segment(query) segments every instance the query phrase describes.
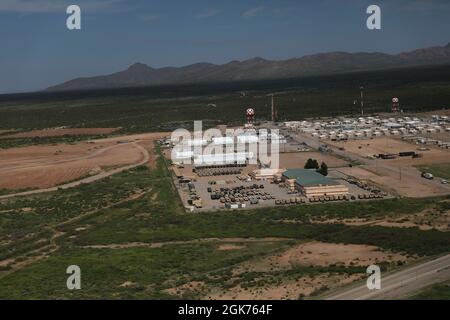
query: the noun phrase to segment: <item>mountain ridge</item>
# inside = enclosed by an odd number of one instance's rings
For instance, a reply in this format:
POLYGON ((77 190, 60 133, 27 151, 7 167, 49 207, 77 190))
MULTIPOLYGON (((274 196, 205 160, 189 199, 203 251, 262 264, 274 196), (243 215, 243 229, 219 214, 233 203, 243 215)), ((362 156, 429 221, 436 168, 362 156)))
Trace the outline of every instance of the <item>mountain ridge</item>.
POLYGON ((307 55, 299 58, 292 58, 284 60, 268 60, 260 57, 256 57, 240 61, 234 60, 224 64, 216 64, 201 62, 179 67, 170 67, 154 68, 140 62, 133 63, 125 70, 106 75, 78 78, 47 88, 46 91, 62 91, 100 89, 175 84, 182 84, 208 82, 224 82, 231 81, 277 79, 343 73, 357 71, 366 71, 401 67, 450 63, 450 43, 445 46, 437 46, 418 49, 393 55, 380 52, 360 52, 352 53, 340 51, 307 55))

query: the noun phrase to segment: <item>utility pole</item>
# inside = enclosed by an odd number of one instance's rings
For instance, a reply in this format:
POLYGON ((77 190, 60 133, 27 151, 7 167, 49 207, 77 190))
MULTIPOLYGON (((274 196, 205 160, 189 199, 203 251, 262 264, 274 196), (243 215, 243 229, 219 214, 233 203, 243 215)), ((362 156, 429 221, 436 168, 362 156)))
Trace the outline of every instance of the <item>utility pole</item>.
POLYGON ((274 93, 270 94, 271 98, 271 118, 272 122, 277 122, 278 120, 278 114, 275 106, 274 99, 274 93))
POLYGON ((364 87, 362 86, 360 86, 361 93, 360 98, 361 96, 361 116, 364 116, 364 87))
POLYGON ((271 118, 272 122, 275 122, 275 117, 274 102, 274 95, 272 92, 271 97, 271 118))

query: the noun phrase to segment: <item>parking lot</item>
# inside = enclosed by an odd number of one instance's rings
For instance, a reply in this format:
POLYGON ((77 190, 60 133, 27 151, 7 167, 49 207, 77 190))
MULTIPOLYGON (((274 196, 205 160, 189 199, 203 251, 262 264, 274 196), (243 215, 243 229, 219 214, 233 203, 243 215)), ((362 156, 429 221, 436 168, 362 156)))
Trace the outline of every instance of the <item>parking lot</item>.
POLYGON ((282 184, 278 184, 263 180, 259 181, 253 180, 241 180, 246 176, 232 176, 228 175, 211 177, 199 177, 191 183, 190 190, 187 185, 179 188, 183 202, 187 206, 189 206, 188 199, 193 195, 201 199, 202 204, 201 208, 195 208, 195 211, 215 211, 219 210, 259 208, 284 205, 296 205, 342 201, 355 201, 386 198, 388 195, 377 188, 352 179, 340 172, 332 170, 329 177, 339 179, 339 182, 345 185, 349 188, 349 194, 340 196, 326 196, 309 199, 297 192, 291 192, 282 184))
POLYGON ((211 195, 217 191, 234 198, 236 203, 240 202, 244 203, 246 208, 256 208, 261 207, 274 206, 277 199, 288 200, 293 196, 287 193, 287 189, 281 188, 277 184, 273 184, 267 181, 241 181, 235 176, 219 176, 214 178, 214 180, 200 178, 195 182, 193 182, 198 196, 202 198, 203 202, 203 206, 202 210, 208 211, 212 210, 225 209, 225 203, 221 203, 219 199, 215 200, 211 199, 211 195), (242 191, 233 193, 232 188, 236 190, 239 188, 242 191), (257 200, 257 203, 251 203, 251 200, 257 200), (210 184, 209 181, 214 181, 216 184, 210 184), (220 190, 228 189, 230 191, 222 191, 220 190), (207 192, 210 187, 211 192, 207 192))

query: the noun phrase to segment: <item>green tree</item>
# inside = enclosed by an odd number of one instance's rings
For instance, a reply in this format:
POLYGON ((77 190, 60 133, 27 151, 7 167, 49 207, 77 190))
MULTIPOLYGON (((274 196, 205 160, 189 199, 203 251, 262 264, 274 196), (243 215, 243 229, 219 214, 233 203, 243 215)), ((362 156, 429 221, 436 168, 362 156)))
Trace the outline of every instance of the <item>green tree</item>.
POLYGON ((317 161, 318 160, 312 159, 311 158, 307 160, 304 167, 306 169, 317 169, 315 170, 319 169, 319 165, 317 161))
POLYGON ((328 174, 328 165, 327 167, 326 163, 322 162, 320 167, 321 168, 316 171, 325 176, 329 175, 328 174))

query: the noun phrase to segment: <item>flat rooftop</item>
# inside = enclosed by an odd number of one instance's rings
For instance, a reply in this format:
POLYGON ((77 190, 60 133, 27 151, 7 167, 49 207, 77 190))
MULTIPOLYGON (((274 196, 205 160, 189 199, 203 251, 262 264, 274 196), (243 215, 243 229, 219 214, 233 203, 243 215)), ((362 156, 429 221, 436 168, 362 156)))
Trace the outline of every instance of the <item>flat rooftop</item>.
POLYGON ((340 183, 332 179, 328 178, 317 172, 313 169, 289 169, 283 173, 283 177, 284 176, 289 179, 295 179, 298 184, 302 186, 308 187, 319 186, 329 186, 340 185, 340 183))

